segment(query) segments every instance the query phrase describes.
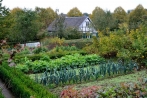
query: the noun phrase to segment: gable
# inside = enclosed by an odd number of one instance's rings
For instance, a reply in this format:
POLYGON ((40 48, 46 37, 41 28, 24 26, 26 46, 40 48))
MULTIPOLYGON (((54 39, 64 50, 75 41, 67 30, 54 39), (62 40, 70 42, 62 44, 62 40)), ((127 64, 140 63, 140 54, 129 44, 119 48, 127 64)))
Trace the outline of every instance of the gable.
POLYGON ((79 27, 84 27, 89 26, 86 24, 92 24, 90 19, 87 17, 81 24, 79 27))

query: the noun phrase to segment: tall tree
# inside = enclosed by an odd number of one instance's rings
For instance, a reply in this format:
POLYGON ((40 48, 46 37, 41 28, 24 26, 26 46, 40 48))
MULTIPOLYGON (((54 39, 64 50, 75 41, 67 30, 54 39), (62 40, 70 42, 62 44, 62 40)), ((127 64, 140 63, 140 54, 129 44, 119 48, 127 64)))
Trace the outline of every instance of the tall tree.
POLYGON ((38 20, 37 22, 37 14, 36 12, 31 10, 24 9, 22 10, 15 10, 11 11, 14 12, 14 16, 16 17, 13 17, 13 22, 10 35, 9 39, 12 41, 18 42, 22 42, 24 43, 28 41, 32 41, 36 39, 37 39, 36 36, 38 32, 40 27, 39 22, 38 20))
POLYGON ((0 40, 4 39, 5 38, 6 38, 8 32, 7 29, 9 26, 9 21, 6 20, 8 19, 6 19, 9 13, 9 9, 4 6, 2 6, 2 0, 0 0, 0 40))
POLYGON ((96 29, 99 30, 103 30, 105 28, 104 24, 105 26, 104 19, 105 13, 103 9, 99 7, 94 7, 96 8, 92 11, 91 18, 94 24, 96 29))
POLYGON ((108 30, 113 30, 115 27, 115 19, 113 17, 111 12, 109 11, 105 11, 99 7, 96 7, 93 11, 91 17, 92 20, 94 24, 96 29, 102 31, 105 35, 107 31, 108 30))
POLYGON ((72 17, 77 17, 82 16, 82 12, 80 12, 80 10, 76 7, 72 8, 67 14, 67 16, 72 17))
POLYGON ((119 25, 124 23, 127 22, 127 14, 124 9, 120 6, 118 7, 114 10, 113 17, 116 19, 117 23, 117 27, 118 29, 119 25))
POLYGON ((50 8, 42 8, 36 7, 35 10, 37 13, 39 17, 38 19, 41 25, 41 27, 38 34, 37 35, 39 39, 40 37, 40 39, 46 36, 47 34, 48 36, 48 33, 46 29, 47 29, 47 28, 51 23, 52 22, 53 22, 56 17, 56 14, 53 9, 49 7, 50 8))
POLYGON ((108 28, 113 31, 115 28, 116 30, 116 25, 117 21, 116 20, 113 16, 113 14, 109 11, 104 12, 106 13, 105 16, 105 21, 106 25, 105 25, 107 30, 107 28, 108 28))
POLYGON ((143 16, 147 15, 147 12, 141 4, 140 4, 135 8, 136 9, 132 11, 129 15, 129 29, 134 29, 138 28, 141 23, 142 23, 143 17, 143 16))
POLYGON ((65 38, 66 34, 65 35, 66 31, 65 33, 66 26, 64 22, 65 20, 65 16, 61 14, 60 16, 59 14, 55 21, 54 26, 56 33, 55 31, 55 36, 58 36, 60 38, 65 38))
POLYGON ((52 21, 53 22, 56 17, 56 14, 52 8, 49 8, 51 7, 44 9, 46 8, 42 8, 36 7, 35 10, 36 10, 38 15, 39 15, 39 20, 42 24, 42 29, 46 29, 49 25, 49 23, 50 25, 52 21))

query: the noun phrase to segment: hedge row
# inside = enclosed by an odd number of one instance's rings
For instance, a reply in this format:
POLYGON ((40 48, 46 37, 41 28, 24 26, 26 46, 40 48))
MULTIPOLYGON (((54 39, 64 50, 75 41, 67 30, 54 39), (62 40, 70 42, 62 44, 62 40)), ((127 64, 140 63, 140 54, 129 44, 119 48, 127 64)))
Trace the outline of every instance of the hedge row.
POLYGON ((1 73, 0 77, 6 84, 10 84, 11 86, 10 90, 11 90, 14 95, 18 98, 30 98, 31 96, 37 98, 57 98, 56 95, 53 94, 48 91, 47 88, 46 88, 43 86, 39 84, 38 84, 32 80, 27 76, 23 74, 23 73, 18 70, 14 68, 11 68, 5 64, 4 63, 1 67, 0 65, 0 75, 1 73))

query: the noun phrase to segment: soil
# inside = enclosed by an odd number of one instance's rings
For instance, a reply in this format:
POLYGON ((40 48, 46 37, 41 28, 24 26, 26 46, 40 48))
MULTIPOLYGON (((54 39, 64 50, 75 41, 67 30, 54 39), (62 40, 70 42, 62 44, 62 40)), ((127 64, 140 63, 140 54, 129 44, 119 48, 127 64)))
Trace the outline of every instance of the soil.
POLYGON ((11 92, 5 85, 0 78, 0 91, 2 91, 2 95, 3 94, 5 98, 15 98, 13 94, 11 92))

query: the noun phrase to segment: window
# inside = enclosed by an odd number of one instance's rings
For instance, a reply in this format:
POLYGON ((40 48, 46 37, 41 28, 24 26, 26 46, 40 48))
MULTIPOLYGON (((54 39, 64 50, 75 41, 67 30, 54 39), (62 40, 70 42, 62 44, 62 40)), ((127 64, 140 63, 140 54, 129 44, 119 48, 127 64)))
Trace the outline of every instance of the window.
POLYGON ((86 26, 89 26, 89 22, 86 22, 86 26))

